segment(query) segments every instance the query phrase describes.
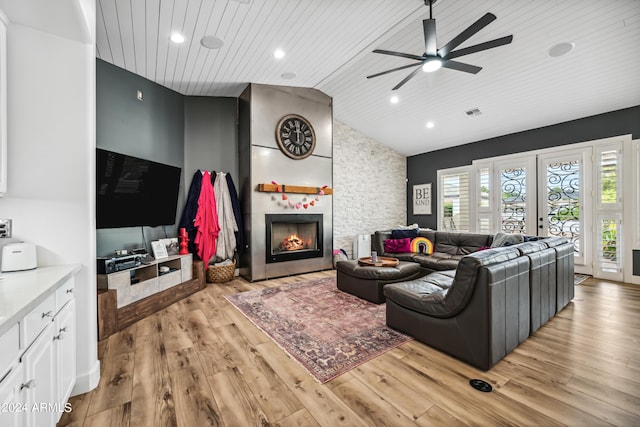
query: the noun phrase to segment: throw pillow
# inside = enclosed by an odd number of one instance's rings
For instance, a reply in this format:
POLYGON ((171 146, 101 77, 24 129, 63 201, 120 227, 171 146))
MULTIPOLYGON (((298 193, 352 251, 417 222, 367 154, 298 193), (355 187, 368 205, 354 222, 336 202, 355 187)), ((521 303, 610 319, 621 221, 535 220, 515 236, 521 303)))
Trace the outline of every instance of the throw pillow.
POLYGON ((411 252, 418 253, 422 253, 430 255, 433 253, 433 243, 428 239, 424 237, 420 236, 411 240, 411 252))
POLYGON ((419 229, 417 228, 413 228, 411 229, 393 229, 392 232, 392 239, 400 239, 407 238, 412 239, 419 236, 419 229))
POLYGON ((401 239, 388 239, 384 241, 385 252, 390 253, 402 253, 411 252, 411 239, 407 238, 403 238, 401 239))
POLYGON ((420 226, 416 223, 412 224, 407 226, 399 225, 395 228, 401 230, 414 229, 418 229, 419 227, 420 226))
POLYGON ((518 234, 510 234, 499 232, 494 236, 493 241, 490 247, 493 248, 512 245, 524 242, 523 236, 518 234))

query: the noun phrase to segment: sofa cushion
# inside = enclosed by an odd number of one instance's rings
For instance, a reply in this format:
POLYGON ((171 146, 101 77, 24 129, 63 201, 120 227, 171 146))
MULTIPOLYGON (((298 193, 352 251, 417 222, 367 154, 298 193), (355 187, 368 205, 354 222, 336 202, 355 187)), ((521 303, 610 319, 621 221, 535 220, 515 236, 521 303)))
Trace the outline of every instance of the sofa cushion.
POLYGON ((420 313, 431 313, 439 308, 444 300, 453 282, 453 276, 439 273, 432 273, 427 276, 414 280, 393 284, 386 285, 384 289, 385 296, 402 306, 420 313))
POLYGON ((491 245, 492 248, 513 245, 521 243, 524 241, 524 237, 519 234, 510 234, 499 232, 494 236, 493 241, 491 245))
POLYGON ((424 268, 429 270, 438 271, 455 269, 457 266, 459 261, 462 256, 455 256, 445 253, 435 252, 431 255, 421 254, 416 254, 413 256, 413 260, 419 263, 424 268))
POLYGON ((436 232, 435 235, 434 248, 434 253, 439 252, 454 255, 466 255, 477 251, 480 247, 491 245, 492 240, 491 235, 484 234, 466 233, 442 232, 436 232))

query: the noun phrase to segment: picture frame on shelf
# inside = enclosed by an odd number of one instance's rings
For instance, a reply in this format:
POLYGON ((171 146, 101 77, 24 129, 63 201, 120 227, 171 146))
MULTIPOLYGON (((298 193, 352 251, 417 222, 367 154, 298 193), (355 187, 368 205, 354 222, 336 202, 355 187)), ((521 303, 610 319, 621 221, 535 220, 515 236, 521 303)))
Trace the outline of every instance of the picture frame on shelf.
POLYGON ((152 241, 151 244, 152 249, 154 257, 156 260, 164 258, 166 258, 169 256, 165 245, 163 241, 157 240, 159 241, 152 241))
POLYGON ((432 183, 426 183, 422 184, 413 185, 413 215, 432 215, 432 206, 431 193, 432 183))
POLYGON ((175 238, 171 238, 159 239, 159 241, 163 243, 165 246, 168 255, 178 255, 179 253, 179 246, 178 239, 177 237, 175 238))

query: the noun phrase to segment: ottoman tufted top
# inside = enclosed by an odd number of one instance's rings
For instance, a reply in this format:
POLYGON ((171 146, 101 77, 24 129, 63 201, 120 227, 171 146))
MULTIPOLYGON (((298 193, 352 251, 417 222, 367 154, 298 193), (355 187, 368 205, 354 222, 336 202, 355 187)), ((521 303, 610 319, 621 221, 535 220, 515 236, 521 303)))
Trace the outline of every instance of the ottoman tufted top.
POLYGON ((404 261, 400 261, 398 265, 393 267, 387 267, 365 266, 359 265, 356 260, 347 260, 345 261, 339 261, 336 265, 336 269, 350 276, 363 279, 382 280, 387 280, 391 281, 414 275, 420 271, 420 265, 417 263, 404 261))

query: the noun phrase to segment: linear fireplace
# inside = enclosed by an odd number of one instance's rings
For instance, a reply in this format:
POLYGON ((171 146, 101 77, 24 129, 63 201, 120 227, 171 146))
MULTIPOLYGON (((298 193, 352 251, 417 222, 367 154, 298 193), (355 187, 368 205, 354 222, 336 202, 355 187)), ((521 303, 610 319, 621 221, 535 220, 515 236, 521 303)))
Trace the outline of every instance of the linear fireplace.
POLYGON ((266 234, 266 263, 273 263, 323 257, 323 214, 265 214, 266 234))

